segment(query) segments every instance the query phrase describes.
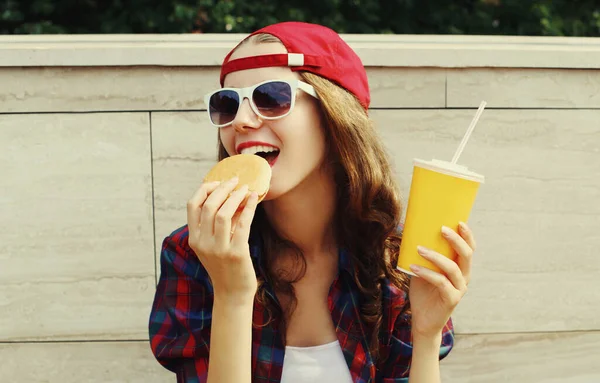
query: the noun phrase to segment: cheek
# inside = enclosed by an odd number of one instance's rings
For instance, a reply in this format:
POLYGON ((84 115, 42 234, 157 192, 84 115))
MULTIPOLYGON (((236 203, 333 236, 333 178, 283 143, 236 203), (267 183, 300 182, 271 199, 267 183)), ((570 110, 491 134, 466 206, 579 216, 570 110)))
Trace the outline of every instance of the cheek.
POLYGON ((221 128, 219 132, 219 136, 222 143, 229 155, 233 155, 235 152, 235 147, 234 149, 235 143, 235 135, 233 131, 233 128, 229 127, 225 127, 227 128, 221 128))
POLYGON ((308 133, 307 142, 309 143, 311 151, 316 155, 320 157, 326 157, 326 141, 324 129, 325 129, 320 120, 315 119, 310 122, 310 128, 308 133))
POLYGON ((324 126, 316 110, 309 109, 303 116, 305 118, 296 118, 294 126, 289 126, 284 129, 279 131, 280 136, 285 142, 290 143, 294 147, 303 152, 309 152, 313 156, 323 154, 326 150, 324 126))
POLYGON ((314 145, 317 150, 325 152, 326 148, 326 134, 325 130, 328 129, 326 123, 322 117, 316 102, 313 102, 311 105, 312 113, 310 113, 310 119, 308 123, 310 127, 310 134, 314 145))
POLYGON ((317 166, 325 160, 326 156, 325 140, 319 126, 312 126, 309 128, 305 126, 303 127, 298 127, 298 131, 293 133, 287 133, 282 139, 287 145, 289 155, 285 156, 296 166, 312 168, 317 166))

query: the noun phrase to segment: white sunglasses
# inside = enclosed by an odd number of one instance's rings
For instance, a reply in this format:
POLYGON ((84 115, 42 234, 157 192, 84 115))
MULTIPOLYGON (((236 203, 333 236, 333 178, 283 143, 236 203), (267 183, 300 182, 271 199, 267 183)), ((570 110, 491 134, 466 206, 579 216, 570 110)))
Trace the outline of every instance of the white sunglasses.
POLYGON ((300 80, 295 79, 293 80, 270 80, 259 83, 249 87, 241 88, 222 88, 207 94, 204 98, 210 122, 217 127, 223 127, 230 124, 235 118, 241 104, 245 98, 247 98, 253 111, 262 119, 271 120, 282 118, 291 113, 295 103, 297 89, 300 89, 317 99, 319 99, 313 87, 309 84, 300 80))

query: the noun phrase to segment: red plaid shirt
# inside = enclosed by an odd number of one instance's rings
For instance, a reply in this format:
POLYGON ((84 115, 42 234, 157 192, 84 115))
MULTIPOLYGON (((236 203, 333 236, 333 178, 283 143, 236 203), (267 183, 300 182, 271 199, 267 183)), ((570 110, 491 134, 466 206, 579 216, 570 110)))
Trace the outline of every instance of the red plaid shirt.
MULTIPOLYGON (((184 226, 174 232, 164 240, 161 253, 161 273, 149 321, 149 331, 151 348, 159 363, 177 374, 177 382, 198 383, 206 382, 208 366, 213 298, 213 290, 207 273, 188 244, 188 228, 184 226)), ((412 351, 410 317, 400 312, 407 302, 407 294, 387 281, 383 285, 383 323, 380 335, 380 350, 389 356, 384 363, 375 363, 369 351, 364 329, 359 316, 359 294, 353 278, 351 257, 342 249, 339 254, 339 272, 329 292, 328 304, 339 341, 353 380, 357 383, 378 382, 387 383, 408 381, 412 351)), ((285 347, 276 320, 267 326, 252 329, 252 381, 256 383, 280 382, 284 358, 285 347)), ((450 352, 454 342, 453 326, 451 319, 444 328, 440 353, 440 360, 450 352)), ((261 247, 251 236, 250 250, 257 274, 263 273, 260 263, 261 247)), ((265 308, 255 302, 253 313, 253 323, 264 323, 265 308)), ((269 290, 273 298, 275 293, 269 290)))

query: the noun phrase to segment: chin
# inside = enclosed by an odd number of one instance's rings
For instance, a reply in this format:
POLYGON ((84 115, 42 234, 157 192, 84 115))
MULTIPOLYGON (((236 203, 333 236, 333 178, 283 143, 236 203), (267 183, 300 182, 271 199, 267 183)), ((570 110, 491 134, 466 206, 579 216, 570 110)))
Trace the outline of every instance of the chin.
POLYGON ((276 182, 275 184, 271 184, 271 185, 267 194, 263 200, 262 202, 275 200, 286 194, 290 192, 293 188, 286 187, 283 185, 278 185, 276 182))
POLYGON ((277 190, 269 189, 268 193, 262 201, 263 202, 271 201, 276 199, 285 193, 283 193, 275 191, 277 190))

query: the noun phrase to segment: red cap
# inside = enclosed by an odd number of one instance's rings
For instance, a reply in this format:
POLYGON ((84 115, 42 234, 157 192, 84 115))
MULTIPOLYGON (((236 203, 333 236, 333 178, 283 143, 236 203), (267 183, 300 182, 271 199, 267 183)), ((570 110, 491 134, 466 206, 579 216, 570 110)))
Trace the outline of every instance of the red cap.
POLYGON ((288 50, 288 54, 278 54, 262 55, 237 59, 229 61, 230 56, 235 51, 235 47, 225 58, 221 69, 220 82, 223 87, 225 76, 231 72, 262 67, 281 66, 288 66, 293 71, 307 71, 325 78, 339 85, 355 95, 365 109, 368 109, 370 102, 370 95, 368 81, 365 69, 359 57, 341 37, 332 29, 319 25, 300 22, 284 22, 268 26, 254 32, 247 37, 262 33, 273 35, 279 39, 288 50))

